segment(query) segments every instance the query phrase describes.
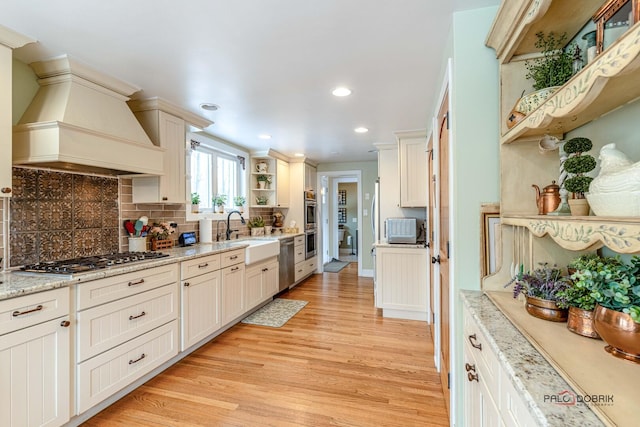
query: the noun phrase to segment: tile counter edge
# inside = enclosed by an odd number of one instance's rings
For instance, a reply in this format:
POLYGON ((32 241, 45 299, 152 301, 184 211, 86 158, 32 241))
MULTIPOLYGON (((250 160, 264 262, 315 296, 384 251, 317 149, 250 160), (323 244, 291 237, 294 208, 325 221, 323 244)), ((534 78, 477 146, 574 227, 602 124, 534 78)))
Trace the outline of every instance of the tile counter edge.
POLYGON ((147 269, 223 252, 246 248, 248 244, 242 244, 242 240, 234 240, 229 242, 203 243, 185 247, 176 247, 163 251, 171 256, 152 260, 83 273, 72 276, 65 275, 61 277, 50 274, 24 273, 8 271, 0 274, 0 300, 8 299, 76 284, 147 269))
POLYGON ((586 406, 565 406, 553 403, 544 403, 544 396, 554 396, 565 390, 574 390, 492 302, 489 298, 480 291, 460 291, 460 297, 469 312, 489 341, 489 344, 497 355, 511 383, 523 398, 531 414, 540 425, 547 426, 601 426, 606 425, 586 406))

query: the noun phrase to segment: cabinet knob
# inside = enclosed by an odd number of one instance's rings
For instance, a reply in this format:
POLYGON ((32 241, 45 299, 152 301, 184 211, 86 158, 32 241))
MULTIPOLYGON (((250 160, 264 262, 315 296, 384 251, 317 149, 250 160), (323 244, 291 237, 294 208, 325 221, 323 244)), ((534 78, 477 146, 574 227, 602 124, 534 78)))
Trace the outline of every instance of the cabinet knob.
POLYGON ((67 320, 63 320, 60 324, 60 326, 65 327, 69 327, 71 323, 67 320))
POLYGON ((190 283, 188 282, 184 282, 184 286, 187 287, 191 286, 190 285, 190 283))
POLYGON ((167 201, 168 199, 168 197, 167 196, 163 196, 162 199, 163 201, 167 201))
POLYGON ((477 338, 476 334, 471 334, 473 335, 469 335, 468 338, 472 346, 477 349, 482 350, 482 345, 481 343, 477 343, 477 338))
POLYGON ((475 365, 472 365, 468 363, 465 364, 465 369, 467 372, 471 371, 475 372, 475 365))
POLYGON ((4 187, 0 189, 0 192, 4 194, 7 194, 11 193, 12 189, 9 187, 4 187))
POLYGON ((469 382, 475 381, 479 382, 478 374, 474 374, 470 372, 469 372, 467 377, 469 382))

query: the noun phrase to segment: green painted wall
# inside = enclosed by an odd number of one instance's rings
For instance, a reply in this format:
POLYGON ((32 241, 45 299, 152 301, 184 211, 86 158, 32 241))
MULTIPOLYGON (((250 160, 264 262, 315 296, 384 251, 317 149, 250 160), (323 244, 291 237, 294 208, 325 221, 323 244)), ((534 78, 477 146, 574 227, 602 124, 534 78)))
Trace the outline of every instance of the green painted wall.
MULTIPOLYGON (((483 45, 497 11, 497 6, 454 13, 449 57, 453 59, 451 91, 451 135, 453 144, 451 155, 453 162, 453 180, 450 184, 453 199, 452 218, 452 272, 451 283, 454 294, 454 326, 452 332, 455 342, 450 364, 455 365, 456 402, 461 402, 463 374, 462 348, 463 342, 461 303, 458 294, 461 289, 480 289, 480 206, 484 203, 499 201, 499 107, 498 103, 499 87, 498 65, 494 51, 483 45)), ((456 426, 471 425, 462 419, 463 408, 458 404, 455 409, 456 426)))
MULTIPOLYGON (((369 162, 356 162, 330 163, 318 164, 317 171, 320 176, 322 172, 350 171, 355 170, 360 170, 361 174, 362 194, 364 199, 367 193, 373 198, 375 181, 378 176, 378 168, 377 161, 369 162)), ((370 205, 371 199, 368 200, 363 200, 363 209, 367 209, 367 215, 362 218, 363 222, 360 233, 362 233, 362 245, 358 252, 362 254, 362 270, 373 270, 373 260, 370 253, 373 243, 373 234, 370 226, 371 218, 370 205)))

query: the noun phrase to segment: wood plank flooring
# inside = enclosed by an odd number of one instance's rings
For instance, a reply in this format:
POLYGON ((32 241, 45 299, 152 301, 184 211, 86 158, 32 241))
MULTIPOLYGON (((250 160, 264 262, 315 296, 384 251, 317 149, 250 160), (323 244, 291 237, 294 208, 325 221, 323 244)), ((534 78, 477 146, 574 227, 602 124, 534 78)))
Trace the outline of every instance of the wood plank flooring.
POLYGON ((87 426, 431 426, 448 426, 449 422, 439 377, 433 363, 433 348, 429 328, 424 322, 382 318, 379 310, 374 308, 372 279, 357 277, 357 263, 352 263, 340 272, 316 275, 279 297, 309 301, 306 307, 280 328, 238 324, 83 424, 87 426))

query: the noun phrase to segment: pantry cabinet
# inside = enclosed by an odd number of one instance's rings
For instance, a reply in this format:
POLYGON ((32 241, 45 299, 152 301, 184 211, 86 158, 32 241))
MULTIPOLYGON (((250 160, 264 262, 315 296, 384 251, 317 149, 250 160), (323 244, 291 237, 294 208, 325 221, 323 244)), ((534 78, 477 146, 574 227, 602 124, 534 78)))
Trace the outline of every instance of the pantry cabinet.
POLYGON ((69 306, 70 297, 68 288, 54 290, 6 300, 0 302, 0 311, 4 320, 0 321, 0 425, 9 427, 36 426, 60 426, 70 419, 71 397, 70 383, 71 351, 70 343, 71 329, 69 306))
POLYGON ((401 132, 395 132, 398 144, 398 164, 400 188, 400 207, 406 208, 423 207, 427 207, 427 189, 428 191, 427 162, 426 131, 401 132))

